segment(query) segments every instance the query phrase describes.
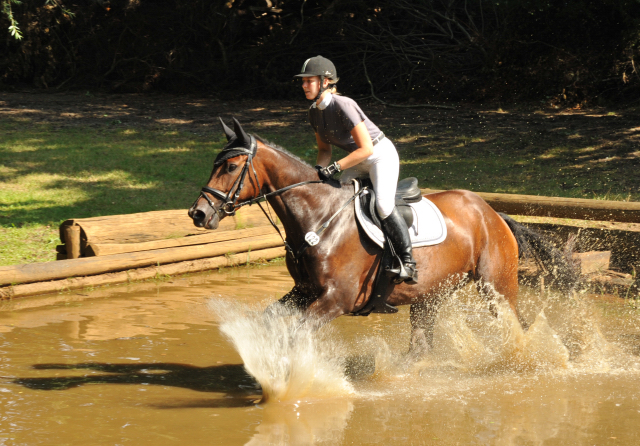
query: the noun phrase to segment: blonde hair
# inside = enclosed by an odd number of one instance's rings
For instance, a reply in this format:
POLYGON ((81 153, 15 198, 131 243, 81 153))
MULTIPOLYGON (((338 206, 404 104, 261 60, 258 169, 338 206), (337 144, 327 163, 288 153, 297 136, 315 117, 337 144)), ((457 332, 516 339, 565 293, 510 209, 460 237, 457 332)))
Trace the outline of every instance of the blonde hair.
POLYGON ((329 79, 329 84, 327 88, 326 87, 326 91, 328 91, 332 94, 339 95, 341 94, 337 91, 337 87, 336 85, 338 81, 338 79, 329 79))

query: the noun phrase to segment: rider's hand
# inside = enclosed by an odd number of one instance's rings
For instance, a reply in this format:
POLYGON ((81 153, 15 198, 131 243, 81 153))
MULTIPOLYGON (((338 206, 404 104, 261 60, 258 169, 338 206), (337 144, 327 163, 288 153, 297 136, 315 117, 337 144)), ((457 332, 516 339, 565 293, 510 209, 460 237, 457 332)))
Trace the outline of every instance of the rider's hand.
POLYGON ((325 181, 332 179, 334 175, 335 175, 341 171, 340 165, 336 162, 335 162, 325 167, 318 165, 316 165, 315 168, 317 170, 319 178, 325 181))

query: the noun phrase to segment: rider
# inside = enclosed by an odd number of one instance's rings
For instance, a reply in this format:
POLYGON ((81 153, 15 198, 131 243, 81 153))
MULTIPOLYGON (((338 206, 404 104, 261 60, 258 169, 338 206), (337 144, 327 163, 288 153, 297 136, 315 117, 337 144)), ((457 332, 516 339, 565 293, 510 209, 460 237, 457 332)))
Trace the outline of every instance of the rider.
POLYGON ((404 266, 404 271, 399 267, 399 279, 414 285, 417 281, 416 263, 413 258, 410 238, 406 222, 395 207, 395 196, 399 172, 399 158, 395 146, 365 114, 354 100, 337 94, 335 86, 338 80, 334 63, 320 55, 307 59, 304 63, 300 74, 294 77, 302 77, 302 85, 306 98, 313 101, 309 110, 309 121, 314 130, 318 147, 317 163, 316 168, 321 179, 327 180, 340 171, 344 171, 340 181, 346 182, 360 176, 369 175, 376 193, 376 208, 383 228, 404 266), (331 144, 350 153, 336 162, 330 164, 332 152, 331 144))

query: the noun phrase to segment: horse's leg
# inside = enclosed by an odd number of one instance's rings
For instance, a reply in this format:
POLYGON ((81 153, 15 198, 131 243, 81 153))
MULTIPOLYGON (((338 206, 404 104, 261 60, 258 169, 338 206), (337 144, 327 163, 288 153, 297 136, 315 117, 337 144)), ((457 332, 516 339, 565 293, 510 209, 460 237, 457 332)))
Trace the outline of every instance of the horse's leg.
POLYGON ((409 353, 416 357, 422 356, 430 350, 433 346, 433 337, 436 318, 440 304, 440 300, 424 300, 410 305, 410 313, 411 333, 410 348, 409 353))
POLYGON ((296 284, 291 291, 290 291, 276 302, 289 308, 293 308, 302 311, 306 309, 315 298, 314 294, 311 290, 300 285, 296 284))
POLYGON ((478 273, 475 279, 478 292, 488 302, 490 311, 494 317, 497 317, 496 300, 502 297, 506 300, 523 329, 529 327, 521 317, 517 308, 517 301, 519 289, 517 269, 517 264, 518 260, 517 251, 509 256, 501 257, 502 261, 498 261, 495 257, 485 256, 480 260, 478 268, 478 273))

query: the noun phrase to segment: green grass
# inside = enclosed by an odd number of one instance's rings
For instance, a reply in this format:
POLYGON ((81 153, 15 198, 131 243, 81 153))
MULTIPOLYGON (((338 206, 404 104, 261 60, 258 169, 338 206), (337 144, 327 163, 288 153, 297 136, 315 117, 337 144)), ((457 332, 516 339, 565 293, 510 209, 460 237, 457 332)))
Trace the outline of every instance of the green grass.
POLYGON ((640 201, 639 154, 633 155, 634 147, 608 147, 580 138, 566 140, 559 144, 556 139, 534 138, 528 141, 520 141, 488 134, 486 138, 474 138, 457 135, 433 137, 398 136, 412 148, 401 153, 401 176, 417 176, 421 186, 437 189, 466 189, 482 192, 508 193, 623 201, 640 201))
POLYGON ((56 130, 45 124, 33 124, 26 119, 0 121, 0 265, 55 260, 55 245, 59 243, 58 225, 66 219, 170 209, 183 209, 189 206, 208 177, 213 157, 223 144, 222 137, 213 140, 170 130, 153 131, 116 128, 84 128, 56 130))

